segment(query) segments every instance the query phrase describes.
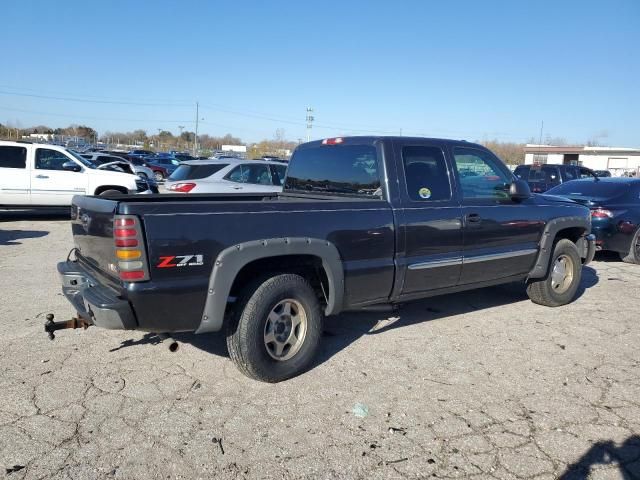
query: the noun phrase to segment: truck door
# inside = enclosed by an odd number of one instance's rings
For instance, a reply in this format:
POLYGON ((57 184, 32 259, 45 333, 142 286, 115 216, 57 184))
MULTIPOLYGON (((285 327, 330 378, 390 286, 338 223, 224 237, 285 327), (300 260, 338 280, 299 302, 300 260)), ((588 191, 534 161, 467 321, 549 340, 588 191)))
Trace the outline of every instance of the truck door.
POLYGON ((29 175, 30 166, 27 160, 29 158, 28 153, 31 147, 24 145, 2 145, 0 148, 0 205, 29 205, 30 173, 29 175))
POLYGON ((394 141, 394 147, 400 190, 400 207, 397 211, 398 215, 398 246, 397 261, 399 276, 402 280, 399 293, 403 296, 419 296, 422 292, 440 289, 457 285, 461 273, 463 245, 461 208, 455 192, 453 175, 443 145, 422 140, 407 140, 394 141))
POLYGON ((514 202, 508 194, 508 189, 514 177, 500 160, 487 150, 473 147, 455 146, 452 150, 463 213, 464 253, 460 284, 478 283, 527 273, 533 266, 537 253, 537 243, 543 221, 536 217, 535 210, 525 202, 514 202))
POLYGON ((85 168, 77 172, 62 169, 63 164, 73 160, 60 151, 46 148, 36 148, 34 167, 31 172, 31 205, 71 205, 71 200, 74 195, 87 193, 88 181, 88 176, 85 172, 85 168))

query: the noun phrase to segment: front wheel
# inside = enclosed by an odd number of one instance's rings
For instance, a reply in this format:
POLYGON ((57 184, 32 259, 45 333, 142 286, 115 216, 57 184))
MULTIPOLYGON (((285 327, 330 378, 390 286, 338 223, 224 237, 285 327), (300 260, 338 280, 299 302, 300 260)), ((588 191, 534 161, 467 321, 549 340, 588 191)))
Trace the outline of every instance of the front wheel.
POLYGON ((570 303, 574 298, 581 280, 582 262, 575 244, 567 239, 561 239, 555 244, 547 275, 544 279, 532 280, 527 286, 527 293, 530 299, 535 303, 542 305, 553 307, 561 306, 570 303))
POLYGON ((226 337, 230 357, 242 373, 253 379, 274 383, 293 377, 303 372, 309 367, 315 356, 319 347, 322 331, 323 316, 316 293, 306 279, 296 274, 282 274, 256 281, 246 287, 234 316, 227 324, 226 337))
POLYGON ((164 179, 163 173, 155 171, 157 172, 154 172, 154 176, 156 181, 158 182, 162 182, 164 179))
POLYGON ((633 237, 629 248, 629 252, 625 255, 626 254, 620 254, 622 261, 627 263, 640 264, 640 227, 635 233, 633 237))

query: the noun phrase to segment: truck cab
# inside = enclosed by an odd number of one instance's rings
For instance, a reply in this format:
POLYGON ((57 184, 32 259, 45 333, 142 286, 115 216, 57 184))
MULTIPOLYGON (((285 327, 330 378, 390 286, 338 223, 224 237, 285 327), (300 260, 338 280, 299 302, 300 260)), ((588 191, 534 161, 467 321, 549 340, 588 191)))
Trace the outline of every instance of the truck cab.
POLYGON ((73 151, 60 146, 25 142, 0 141, 0 207, 71 206, 73 195, 99 195, 107 193, 135 193, 144 188, 142 184, 138 185, 136 175, 98 169, 96 165, 73 151))

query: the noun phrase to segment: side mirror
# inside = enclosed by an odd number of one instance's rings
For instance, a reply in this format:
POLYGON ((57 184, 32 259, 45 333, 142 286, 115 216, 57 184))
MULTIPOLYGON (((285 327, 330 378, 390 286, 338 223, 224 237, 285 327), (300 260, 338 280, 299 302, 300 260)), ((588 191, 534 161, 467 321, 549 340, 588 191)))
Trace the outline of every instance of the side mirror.
POLYGON ((518 179, 512 182, 509 188, 509 194, 512 200, 518 201, 527 199, 531 197, 531 192, 528 184, 526 181, 518 179))
POLYGON ((80 172, 82 169, 79 165, 72 161, 68 161, 64 163, 63 162, 62 168, 63 170, 76 172, 80 172))

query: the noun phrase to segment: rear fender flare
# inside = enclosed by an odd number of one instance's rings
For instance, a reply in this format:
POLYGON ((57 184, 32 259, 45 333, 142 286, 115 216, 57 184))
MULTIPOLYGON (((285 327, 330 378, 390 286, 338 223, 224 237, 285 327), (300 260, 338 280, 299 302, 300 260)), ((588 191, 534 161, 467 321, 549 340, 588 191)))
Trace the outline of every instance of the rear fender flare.
MULTIPOLYGON (((549 265, 549 260, 552 254, 555 241, 559 231, 570 228, 580 228, 584 230, 584 235, 590 234, 591 228, 590 217, 576 216, 570 216, 553 219, 547 222, 539 243, 539 252, 534 266, 528 275, 528 279, 536 279, 546 277, 549 265)), ((580 240, 575 244, 579 247, 579 252, 582 258, 587 258, 587 252, 585 251, 586 241, 580 240)))
POLYGON ((243 267, 253 261, 270 257, 289 255, 312 255, 320 258, 328 279, 327 305, 325 309, 325 315, 331 315, 339 313, 342 309, 344 293, 344 275, 342 262, 338 251, 334 244, 329 241, 311 238, 287 237, 244 242, 225 249, 217 256, 209 281, 206 300, 201 321, 196 333, 202 333, 219 331, 222 327, 229 295, 234 281, 243 267))

